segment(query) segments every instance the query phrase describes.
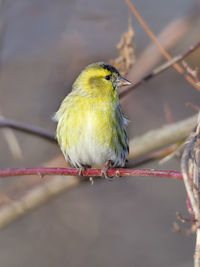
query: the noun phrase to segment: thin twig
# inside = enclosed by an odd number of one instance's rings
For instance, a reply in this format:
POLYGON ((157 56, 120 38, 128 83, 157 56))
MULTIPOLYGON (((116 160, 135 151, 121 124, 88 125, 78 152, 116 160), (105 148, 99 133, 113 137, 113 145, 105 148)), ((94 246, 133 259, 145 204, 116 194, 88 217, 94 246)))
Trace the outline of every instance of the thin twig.
MULTIPOLYGON (((145 30, 146 32, 157 47, 159 50, 164 56, 168 61, 171 60, 173 60, 169 53, 167 52, 158 40, 149 27, 133 4, 130 0, 126 0, 126 2, 129 7, 140 23, 145 30)), ((197 89, 199 90, 200 88, 193 80, 190 76, 186 75, 184 75, 185 79, 197 89)), ((184 70, 183 69, 180 65, 175 62, 173 62, 173 66, 180 74, 184 74, 184 70)), ((186 56, 188 55, 186 52, 186 56)), ((147 78, 148 80, 148 77, 147 78)))
POLYGON ((135 159, 144 155, 151 152, 177 142, 181 141, 186 138, 187 138, 191 131, 194 127, 196 125, 197 119, 197 115, 191 117, 181 121, 174 123, 165 125, 160 128, 152 130, 142 135, 143 136, 136 137, 130 140, 130 151, 128 159, 135 159))
MULTIPOLYGON (((16 159, 21 160, 22 158, 22 152, 18 141, 12 129, 6 128, 7 129, 3 129, 2 131, 5 138, 5 140, 7 143, 9 149, 10 149, 12 156, 16 159)), ((4 118, 1 113, 1 110, 0 112, 0 120, 4 120, 4 118)))
POLYGON ((190 102, 188 102, 187 101, 186 106, 191 108, 196 111, 200 111, 200 106, 194 104, 190 102))
MULTIPOLYGON (((145 82, 149 81, 151 79, 160 74, 164 71, 173 66, 174 66, 174 64, 179 62, 185 58, 200 47, 200 41, 199 41, 194 45, 192 46, 184 52, 172 58, 172 59, 157 67, 152 71, 148 74, 146 75, 137 82, 132 85, 134 86, 129 87, 121 92, 120 94, 120 98, 122 98, 126 96, 129 92, 137 88, 137 87, 145 82)), ((197 85, 198 84, 194 82, 192 85, 196 84, 196 88, 198 87, 198 90, 200 90, 200 86, 197 85)), ((179 72, 181 73, 185 72, 183 71, 184 72, 179 72)))
MULTIPOLYGON (((193 130, 188 140, 182 157, 181 164, 181 168, 183 176, 183 178, 185 186, 189 199, 189 205, 191 205, 192 209, 192 211, 196 220, 196 244, 194 256, 194 267, 200 267, 200 207, 199 194, 200 190, 199 188, 200 166, 200 148, 199 150, 200 144, 200 122, 198 119, 198 123, 197 125, 193 130)), ((191 214, 191 209, 189 206, 189 211, 191 214)))
MULTIPOLYGON (((135 7, 133 3, 129 0, 126 0, 126 2, 129 7, 139 22, 151 39, 163 55, 169 60, 171 59, 171 57, 168 53, 163 47, 151 30, 138 11, 135 7)), ((179 67, 180 66, 176 66, 177 70, 179 67)), ((181 72, 181 69, 180 70, 181 72)))
MULTIPOLYGON (((172 21, 163 29, 161 31, 157 36, 157 38, 164 48, 167 51, 173 48, 187 33, 191 31, 192 21, 199 16, 199 7, 195 7, 187 13, 188 14, 180 17, 177 17, 172 21)), ((140 80, 143 76, 150 72, 158 63, 161 60, 162 56, 159 50, 155 47, 154 43, 151 42, 147 47, 137 59, 133 67, 129 72, 127 77, 132 81, 136 81, 140 80), (148 57, 148 62, 147 60, 148 57)))
MULTIPOLYGON (((0 170, 0 178, 4 178, 13 176, 32 175, 38 175, 42 176, 47 175, 65 175, 91 177, 89 176, 96 177, 103 176, 102 173, 102 169, 86 169, 81 171, 81 175, 79 169, 71 168, 44 168, 40 167, 42 168, 30 168, 12 169, 0 170)), ((169 178, 182 180, 182 174, 179 172, 175 171, 148 169, 125 169, 111 168, 113 169, 108 169, 107 174, 110 177, 132 176, 150 176, 164 178, 169 178)))
POLYGON ((49 131, 39 127, 30 125, 24 123, 11 120, 6 119, 2 119, 1 121, 0 119, 0 128, 2 127, 6 127, 21 131, 26 133, 38 136, 46 139, 50 141, 57 142, 55 137, 55 133, 53 133, 49 131))
POLYGON ((183 154, 181 162, 181 168, 186 189, 187 193, 189 197, 190 202, 192 206, 193 212, 194 210, 195 217, 198 222, 200 222, 200 217, 199 208, 197 200, 194 195, 193 190, 191 174, 190 166, 191 152, 193 150, 195 141, 195 139, 193 135, 192 138, 190 137, 189 141, 188 141, 183 154))
POLYGON ((198 68, 196 66, 193 70, 185 61, 182 61, 182 64, 186 71, 193 79, 195 83, 199 86, 200 85, 198 85, 200 81, 198 76, 199 72, 198 68))
POLYGON ((177 219, 183 223, 187 223, 185 222, 190 223, 196 223, 196 219, 193 217, 189 218, 185 218, 178 212, 176 212, 176 215, 177 219))
POLYGON ((171 145, 170 145, 161 149, 157 150, 154 152, 148 153, 148 154, 143 156, 138 159, 134 159, 134 160, 135 161, 131 162, 130 167, 135 168, 139 166, 154 160, 156 160, 160 159, 159 164, 162 164, 162 160, 164 157, 164 159, 168 156, 172 154, 176 149, 177 148, 177 144, 173 144, 171 145))
POLYGON ((174 144, 174 150, 172 150, 170 154, 169 152, 168 155, 162 158, 159 162, 159 164, 163 164, 170 160, 174 158, 181 158, 181 156, 183 153, 184 148, 185 146, 185 142, 183 141, 181 142, 180 142, 176 144, 174 144))
MULTIPOLYGON (((70 174, 78 175, 79 171, 75 169, 55 168, 34 168, 36 169, 6 170, 0 173, 4 175, 4 177, 9 177, 6 175, 24 175, 26 174, 31 175, 35 174, 40 176, 45 175, 56 175, 53 179, 48 180, 39 186, 30 190, 23 196, 19 199, 15 201, 5 205, 0 208, 0 228, 4 227, 18 218, 25 215, 28 212, 40 206, 57 195, 58 195, 70 188, 78 185, 82 181, 77 177, 73 176, 61 177, 61 175, 65 175, 70 174)), ((145 176, 164 177, 181 180, 182 176, 180 172, 173 171, 153 170, 141 170, 115 169, 113 170, 108 170, 108 175, 115 175, 119 176, 123 175, 130 176, 145 176)), ((83 172, 84 175, 88 175, 88 177, 95 176, 100 176, 102 171, 100 168, 100 170, 88 169, 83 172)))
POLYGON ((186 189, 195 217, 196 218, 199 225, 200 225, 200 221, 199 200, 199 196, 197 191, 196 193, 198 186, 199 170, 199 166, 196 165, 199 163, 197 156, 199 152, 199 144, 200 138, 199 133, 198 131, 199 127, 195 127, 192 132, 187 142, 186 141, 186 145, 181 161, 181 167, 185 185, 186 189), (195 146, 198 144, 198 147, 195 146))

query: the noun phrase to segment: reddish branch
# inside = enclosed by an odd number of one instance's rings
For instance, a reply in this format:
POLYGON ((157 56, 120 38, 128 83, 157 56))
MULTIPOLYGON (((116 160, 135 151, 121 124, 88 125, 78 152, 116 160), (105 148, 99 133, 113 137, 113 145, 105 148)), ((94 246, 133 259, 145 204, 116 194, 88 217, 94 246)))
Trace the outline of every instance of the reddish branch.
MULTIPOLYGON (((147 75, 143 77, 140 81, 137 82, 131 87, 132 89, 136 87, 142 83, 150 79, 156 75, 162 72, 166 69, 172 66, 181 74, 184 74, 184 69, 178 64, 177 63, 181 60, 186 57, 195 50, 200 47, 200 41, 193 46, 192 46, 185 52, 184 53, 173 58, 171 56, 164 48, 160 42, 158 40, 140 14, 137 10, 134 5, 130 0, 126 0, 126 2, 129 7, 136 17, 150 38, 157 47, 159 50, 163 55, 169 62, 168 62, 157 68, 153 71, 147 75)), ((195 82, 193 78, 186 74, 187 75, 184 75, 185 79, 197 89, 200 90, 200 89, 199 85, 195 82)), ((128 87, 129 91, 126 90, 120 94, 120 97, 124 97, 130 90, 128 87)))
MULTIPOLYGON (((133 90, 143 83, 148 81, 156 76, 160 74, 164 71, 173 66, 185 58, 193 52, 200 47, 200 41, 198 41, 195 45, 191 46, 184 52, 174 57, 170 60, 152 70, 152 71, 143 77, 138 81, 133 84, 133 86, 129 87, 120 93, 120 98, 122 98, 124 97, 133 90)), ((197 86, 199 91, 200 89, 200 88, 197 82, 196 81, 194 82, 197 89, 197 86)), ((181 72, 182 73, 185 71, 181 72)), ((194 79, 192 80, 194 81, 194 79)))
MULTIPOLYGON (((46 168, 40 167, 42 168, 32 168, 12 169, 0 170, 0 178, 3 178, 12 176, 33 175, 38 175, 42 176, 47 175, 68 175, 77 176, 80 174, 80 170, 79 169, 71 168, 46 168)), ((181 173, 177 171, 165 170, 143 169, 120 169, 115 168, 107 170, 107 175, 110 177, 131 176, 151 176, 163 178, 168 178, 182 180, 182 175, 181 173)), ((98 176, 102 176, 102 169, 86 169, 81 172, 82 177, 83 176, 93 177, 98 176)))

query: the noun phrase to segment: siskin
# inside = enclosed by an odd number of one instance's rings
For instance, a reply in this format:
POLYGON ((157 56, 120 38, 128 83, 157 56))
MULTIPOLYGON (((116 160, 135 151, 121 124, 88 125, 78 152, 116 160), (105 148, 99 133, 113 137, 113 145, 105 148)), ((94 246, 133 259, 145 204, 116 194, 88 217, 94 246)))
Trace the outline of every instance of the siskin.
POLYGON ((58 121, 57 130, 57 139, 61 149, 67 161, 74 167, 82 169, 94 166, 103 166, 103 172, 106 177, 106 172, 109 167, 122 167, 125 165, 127 156, 129 152, 129 147, 126 126, 128 121, 123 114, 120 106, 118 92, 119 87, 125 85, 130 85, 131 83, 120 75, 116 68, 104 62, 97 62, 86 67, 80 74, 72 86, 72 91, 63 101, 59 109, 55 115, 55 120, 58 121))

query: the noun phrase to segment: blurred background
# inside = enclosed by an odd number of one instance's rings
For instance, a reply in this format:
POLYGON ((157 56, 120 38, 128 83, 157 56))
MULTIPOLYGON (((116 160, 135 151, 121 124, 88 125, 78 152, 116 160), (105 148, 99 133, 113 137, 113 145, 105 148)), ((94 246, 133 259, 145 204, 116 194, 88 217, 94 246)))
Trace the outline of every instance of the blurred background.
MULTIPOLYGON (((153 266, 193 266, 194 236, 186 237, 172 231, 176 210, 188 217, 185 205, 186 193, 182 182, 162 179, 129 177, 110 182, 102 179, 95 182, 93 186, 88 183, 84 183, 66 191, 42 206, 4 228, 0 233, 0 264, 5 267, 46 266, 50 267, 61 266, 77 267, 82 266, 153 266)), ((108 61, 118 56, 116 46, 124 32, 128 31, 128 19, 130 11, 125 1, 115 0, 56 0, 6 0, 1 2, 0 13, 0 114, 6 118, 38 126, 55 132, 56 124, 50 119, 59 106, 62 99, 70 92, 72 83, 79 73, 87 64, 97 61, 108 61)), ((158 128, 167 122, 163 106, 168 105, 175 121, 190 117, 195 111, 185 105, 188 101, 198 105, 200 98, 200 93, 194 88, 179 74, 172 68, 138 88, 122 101, 123 110, 130 120, 129 129, 130 138, 140 135, 151 129, 158 128)), ((133 0, 134 4, 156 36, 164 32, 173 22, 180 30, 171 31, 169 37, 175 36, 168 49, 171 55, 179 54, 200 39, 200 0, 149 0, 133 0)), ((20 146, 22 157, 17 159, 13 156, 5 139, 4 131, 0 129, 0 168, 31 167, 42 165, 56 159, 53 164, 64 164, 57 145, 30 135, 14 132, 20 146), (61 157, 62 163, 58 162, 61 157)), ((132 24, 135 35, 134 39, 136 64, 127 76, 132 82, 151 70, 147 65, 152 62, 153 52, 159 54, 155 47, 150 54, 144 54, 152 45, 147 35, 133 15, 132 24), (137 61, 143 57, 142 67, 137 61)), ((1 191, 10 194, 11 199, 16 199, 22 192, 24 179, 19 178, 0 181, 1 191)), ((156 161, 139 166, 143 168, 180 169, 180 162, 174 159, 160 166, 156 161)), ((200 51, 198 50, 186 60, 193 67, 199 67, 200 51)), ((165 61, 162 57, 158 56, 152 67, 165 61)), ((164 42, 169 42, 165 35, 164 42)))

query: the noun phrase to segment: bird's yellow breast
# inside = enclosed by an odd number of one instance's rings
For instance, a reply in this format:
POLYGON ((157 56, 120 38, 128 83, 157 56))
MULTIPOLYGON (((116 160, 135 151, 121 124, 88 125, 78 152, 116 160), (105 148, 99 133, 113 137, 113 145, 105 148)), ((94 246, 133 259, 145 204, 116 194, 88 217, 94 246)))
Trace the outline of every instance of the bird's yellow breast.
POLYGON ((71 93, 63 102, 58 113, 58 118, 57 137, 63 151, 67 151, 69 146, 81 146, 81 144, 87 140, 92 143, 103 146, 113 146, 114 139, 116 134, 115 123, 116 123, 115 112, 115 102, 111 100, 111 96, 99 97, 95 96, 87 97, 78 95, 71 93))

